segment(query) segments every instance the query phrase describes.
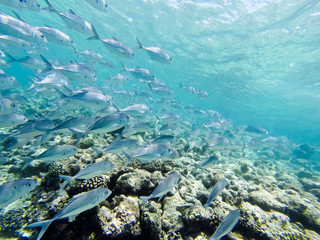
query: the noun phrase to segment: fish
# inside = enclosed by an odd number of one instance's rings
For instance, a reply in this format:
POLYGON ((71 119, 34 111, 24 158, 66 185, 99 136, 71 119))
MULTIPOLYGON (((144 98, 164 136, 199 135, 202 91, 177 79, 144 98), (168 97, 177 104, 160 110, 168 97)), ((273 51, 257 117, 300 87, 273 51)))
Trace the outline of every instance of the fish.
POLYGON ((46 67, 45 63, 41 60, 35 57, 33 57, 27 56, 20 59, 17 59, 12 56, 11 55, 7 53, 8 58, 10 59, 10 63, 15 62, 17 62, 23 66, 23 67, 37 71, 44 69, 46 67))
POLYGON ((68 82, 67 78, 62 74, 58 72, 55 72, 51 73, 42 78, 35 77, 35 79, 33 78, 28 78, 32 81, 32 85, 28 88, 27 92, 34 88, 40 87, 44 87, 48 89, 50 89, 62 87, 67 87, 69 83, 68 82))
POLYGON ((38 30, 43 33, 48 42, 52 42, 63 46, 73 47, 75 49, 74 43, 72 39, 65 33, 57 29, 47 26, 43 27, 38 27, 38 30))
POLYGON ((96 76, 94 72, 89 68, 86 66, 82 64, 72 63, 67 65, 57 66, 52 65, 44 56, 40 55, 41 58, 45 63, 47 67, 41 72, 45 72, 53 69, 54 70, 59 72, 66 76, 70 81, 85 83, 88 83, 96 81, 96 76))
POLYGON ((249 133, 261 135, 268 134, 268 131, 267 130, 260 127, 250 126, 248 126, 243 129, 244 131, 249 133))
POLYGON ((149 82, 148 85, 150 87, 151 91, 157 94, 158 95, 165 97, 171 97, 174 93, 175 92, 171 89, 165 86, 156 87, 152 87, 152 86, 149 82))
POLYGON ((21 20, 12 17, 2 12, 0 12, 0 29, 1 34, 8 35, 30 42, 43 43, 47 42, 47 41, 44 35, 35 27, 21 20))
POLYGON ((18 105, 13 102, 10 100, 6 98, 0 97, 0 114, 4 114, 11 113, 18 111, 18 105))
POLYGON ((131 160, 131 159, 135 159, 134 158, 139 160, 143 163, 147 163, 153 160, 162 159, 167 159, 172 153, 173 152, 171 148, 164 144, 153 144, 149 145, 146 145, 140 149, 139 149, 137 153, 133 154, 132 156, 125 152, 122 153, 126 156, 127 160, 124 167, 125 168, 131 160))
POLYGON ((126 138, 135 134, 140 133, 144 133, 148 131, 152 130, 150 123, 143 122, 139 122, 133 125, 127 125, 123 131, 122 130, 121 136, 126 138))
POLYGON ((232 230, 239 220, 240 216, 240 213, 238 209, 237 209, 230 211, 228 214, 219 225, 215 232, 214 233, 209 240, 219 240, 224 236, 226 235, 232 230))
POLYGON ((103 133, 103 134, 117 130, 127 125, 130 119, 129 115, 128 115, 124 113, 113 113, 111 114, 100 118, 90 126, 89 127, 84 133, 85 134, 90 132, 93 133, 103 133))
POLYGON ((81 194, 74 196, 62 210, 51 219, 49 220, 34 223, 27 226, 27 228, 41 228, 41 229, 37 237, 37 240, 41 239, 48 228, 53 221, 65 218, 68 218, 70 222, 77 217, 81 213, 90 209, 94 207, 106 199, 111 195, 112 191, 106 188, 97 188, 81 194))
POLYGON ((117 105, 113 103, 113 106, 120 112, 125 113, 129 115, 134 117, 138 117, 142 116, 151 112, 151 109, 147 106, 144 104, 134 104, 127 107, 123 109, 120 109, 117 105))
POLYGON ((132 50, 128 46, 123 43, 119 41, 114 37, 112 38, 114 39, 101 39, 98 34, 94 27, 93 26, 93 30, 94 36, 87 39, 90 40, 100 40, 103 44, 109 51, 112 54, 116 55, 120 57, 131 59, 134 59, 134 54, 132 50))
POLYGON ((106 0, 87 0, 85 1, 91 5, 91 6, 100 11, 105 12, 107 11, 107 7, 108 7, 106 0))
POLYGON ((98 162, 91 164, 87 165, 84 169, 81 170, 76 174, 72 177, 63 175, 59 175, 59 177, 65 180, 61 186, 59 191, 61 191, 68 183, 74 179, 88 180, 97 176, 100 176, 107 173, 113 169, 115 165, 111 162, 107 161, 100 161, 102 162, 98 162))
POLYGON ((57 14, 65 23, 69 28, 74 30, 85 35, 89 35, 92 36, 93 34, 93 26, 87 21, 83 18, 78 15, 70 9, 69 8, 69 12, 58 12, 52 5, 49 1, 50 0, 45 0, 45 1, 49 7, 49 10, 57 14))
POLYGON ((151 144, 160 144, 173 145, 177 143, 178 141, 176 137, 172 135, 162 135, 152 141, 151 144))
POLYGON ((209 157, 198 164, 195 164, 195 169, 192 171, 195 172, 200 168, 204 167, 208 167, 208 166, 213 164, 214 163, 218 160, 218 157, 215 155, 213 155, 209 157))
POLYGON ((119 154, 123 152, 124 151, 129 151, 134 150, 140 147, 137 140, 131 139, 118 139, 109 144, 108 146, 102 149, 99 149, 95 147, 92 147, 93 150, 97 152, 96 153, 93 157, 93 159, 97 157, 100 153, 105 152, 111 152, 109 153, 119 154))
POLYGON ((17 88, 20 84, 16 79, 15 77, 7 74, 0 74, 0 89, 4 90, 6 89, 17 88))
POLYGON ((26 168, 33 160, 41 160, 47 163, 48 164, 52 162, 57 160, 66 158, 70 157, 74 155, 78 152, 78 148, 74 146, 70 145, 57 145, 50 148, 37 156, 29 158, 20 157, 20 159, 25 160, 25 162, 22 168, 22 170, 26 168))
POLYGON ((16 180, 0 185, 0 208, 3 208, 20 198, 24 196, 31 191, 37 186, 39 185, 38 181, 35 179, 18 179, 20 180, 16 180))
POLYGON ((206 203, 204 206, 205 209, 209 208, 208 207, 211 203, 223 190, 227 184, 227 180, 223 178, 224 179, 220 179, 215 185, 211 191, 206 203))
POLYGON ((100 62, 98 63, 102 62, 102 64, 105 60, 101 54, 97 52, 91 50, 87 50, 81 51, 76 50, 75 52, 80 56, 84 57, 87 61, 92 62, 100 62))
POLYGON ((8 46, 11 47, 18 49, 22 49, 26 51, 27 53, 31 53, 32 51, 32 46, 28 41, 15 37, 7 35, 0 35, 0 42, 3 43, 8 46))
POLYGON ((15 126, 23 124, 27 122, 27 118, 23 115, 14 113, 10 113, 6 114, 0 115, 0 128, 7 127, 15 127, 15 126))
POLYGON ((155 77, 154 74, 149 71, 149 70, 138 67, 131 69, 126 68, 126 67, 121 61, 121 64, 123 68, 123 70, 131 73, 131 75, 137 79, 140 79, 148 81, 155 81, 155 77))
POLYGON ((136 39, 138 43, 139 47, 138 45, 137 49, 144 49, 151 59, 158 62, 166 64, 170 64, 172 63, 172 59, 168 53, 164 50, 156 46, 152 47, 144 47, 138 37, 136 37, 136 39))
POLYGON ((203 97, 208 97, 209 96, 207 92, 207 91, 200 89, 199 90, 195 92, 195 94, 200 96, 203 97))
POLYGON ((164 195, 168 193, 170 191, 176 186, 180 179, 180 175, 176 172, 174 172, 166 177, 165 179, 161 180, 160 180, 158 185, 154 190, 149 196, 144 196, 138 197, 144 202, 144 206, 150 199, 154 198, 158 198, 158 201, 160 201, 164 195))
POLYGON ((39 3, 35 0, 0 0, 0 3, 6 5, 10 7, 25 10, 41 11, 40 7, 39 3))
POLYGON ((162 120, 166 122, 173 122, 180 121, 180 119, 181 119, 179 114, 175 113, 167 113, 162 116, 161 117, 157 116, 158 120, 162 120))
POLYGON ((181 88, 192 94, 195 94, 196 92, 195 88, 192 86, 183 86, 182 83, 179 83, 180 88, 181 88))

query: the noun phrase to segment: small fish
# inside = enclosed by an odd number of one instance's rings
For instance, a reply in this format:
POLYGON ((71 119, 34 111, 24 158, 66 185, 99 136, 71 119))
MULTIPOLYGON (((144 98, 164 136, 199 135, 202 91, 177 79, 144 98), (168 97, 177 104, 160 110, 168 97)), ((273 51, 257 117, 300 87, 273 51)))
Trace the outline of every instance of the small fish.
POLYGON ((220 179, 215 185, 211 191, 206 203, 204 206, 205 209, 209 208, 208 207, 211 203, 223 190, 227 184, 227 183, 226 179, 222 178, 224 179, 220 179))
POLYGON ((208 93, 204 90, 200 89, 199 90, 195 92, 195 94, 200 96, 203 97, 208 97, 208 93))
POLYGON ((179 83, 180 87, 181 88, 192 94, 195 94, 196 92, 195 88, 192 86, 183 86, 182 83, 179 83))
POLYGON ((106 0, 86 0, 87 4, 88 3, 93 7, 98 10, 103 11, 101 12, 106 12, 107 10, 107 6, 108 6, 106 2, 106 0))
POLYGON ((171 148, 164 144, 154 144, 150 145, 146 145, 135 154, 132 156, 125 152, 122 153, 127 157, 127 160, 124 167, 124 169, 133 158, 138 159, 144 163, 147 163, 153 160, 162 159, 167 159, 172 153, 173 152, 171 148))
POLYGON ((59 175, 59 177, 64 179, 65 180, 63 184, 61 185, 60 190, 62 190, 68 183, 74 179, 88 180, 97 176, 101 176, 101 175, 105 174, 110 171, 114 168, 114 164, 108 161, 100 161, 102 162, 98 162, 91 164, 87 165, 84 169, 81 170, 76 174, 72 177, 63 175, 59 175))
POLYGON ((10 64, 12 62, 17 62, 19 63, 26 68, 31 69, 37 71, 44 69, 46 67, 45 63, 41 60, 37 58, 33 57, 31 57, 27 56, 20 59, 17 59, 13 57, 9 54, 7 52, 7 56, 8 56, 10 60, 10 64))
POLYGON ((75 48, 73 41, 68 35, 61 31, 57 29, 47 26, 45 27, 38 27, 38 30, 43 33, 47 41, 55 43, 61 45, 75 48))
POLYGON ((96 151, 96 154, 92 157, 95 158, 101 153, 104 152, 108 152, 116 154, 119 154, 123 152, 124 151, 130 151, 136 149, 140 147, 137 140, 131 139, 118 139, 120 140, 116 140, 111 143, 106 147, 102 149, 97 149, 99 148, 92 147, 92 149, 96 151))
POLYGON ((156 87, 152 87, 150 83, 148 83, 149 86, 152 91, 153 92, 157 94, 158 95, 166 97, 171 97, 174 93, 174 91, 169 88, 165 86, 156 87))
POLYGON ((219 225, 218 227, 212 236, 209 240, 219 240, 224 236, 226 235, 232 230, 239 220, 240 216, 240 213, 238 209, 237 209, 230 211, 228 214, 219 225))
POLYGON ((128 81, 129 79, 129 77, 121 74, 119 73, 115 76, 113 76, 109 75, 108 77, 108 81, 111 81, 117 83, 123 83, 128 81))
POLYGON ((0 208, 6 207, 8 205, 13 202, 22 197, 34 189, 39 184, 37 180, 33 179, 19 179, 21 180, 16 180, 0 185, 0 208))
POLYGON ((161 120, 165 121, 166 122, 176 122, 181 120, 179 119, 181 119, 179 114, 175 113, 167 113, 162 116, 161 117, 157 116, 158 119, 161 120))
POLYGON ((157 61, 161 63, 170 64, 172 63, 172 59, 166 51, 156 46, 152 47, 144 47, 138 37, 136 37, 137 41, 139 45, 137 48, 140 49, 144 49, 150 57, 153 60, 157 61))
POLYGON ((120 109, 117 105, 113 104, 114 107, 120 112, 122 112, 134 117, 138 117, 148 113, 151 112, 151 109, 147 106, 144 104, 134 104, 127 107, 123 109, 120 109))
POLYGON ((27 10, 40 11, 40 6, 36 0, 0 0, 0 3, 6 5, 10 7, 19 9, 23 10, 27 10))
POLYGON ((20 84, 16 79, 16 78, 7 74, 0 74, 0 89, 4 90, 6 89, 17 88, 20 84))
POLYGON ((151 130, 152 129, 150 124, 145 122, 139 122, 133 125, 127 125, 123 131, 122 130, 121 136, 124 137, 128 137, 138 133, 144 133, 151 130))
POLYGON ((130 119, 129 115, 128 115, 124 113, 114 113, 100 118, 89 127, 85 132, 85 134, 89 132, 94 133, 103 133, 103 134, 117 130, 127 125, 130 119))
POLYGON ((150 70, 144 69, 139 67, 131 69, 126 68, 123 63, 121 63, 124 71, 130 72, 135 78, 144 80, 149 81, 155 81, 155 77, 154 74, 149 71, 150 70))
POLYGON ((10 100, 6 98, 0 97, 0 114, 4 114, 16 112, 18 109, 18 108, 17 104, 16 104, 10 100))
POLYGON ((0 126, 1 128, 6 127, 15 127, 15 126, 23 124, 27 122, 27 118, 23 115, 14 113, 7 113, 9 114, 0 115, 0 126))
POLYGON ((176 137, 172 135, 162 135, 152 141, 151 143, 154 144, 160 144, 173 145, 177 143, 178 141, 176 137))
POLYGON ((91 50, 87 50, 81 51, 82 52, 76 50, 76 53, 80 56, 84 57, 88 62, 93 62, 93 63, 97 62, 101 63, 99 62, 104 62, 105 60, 102 55, 97 52, 91 50))
POLYGON ((82 64, 72 63, 67 65, 57 66, 52 65, 48 60, 41 55, 40 56, 47 66, 42 72, 44 72, 48 71, 52 69, 62 73, 63 74, 70 80, 75 82, 88 83, 93 82, 91 81, 96 81, 96 76, 94 72, 89 68, 82 64))
POLYGON ((42 227, 38 235, 37 240, 40 240, 47 229, 53 221, 65 218, 69 218, 69 221, 71 221, 77 217, 81 213, 90 209, 94 207, 109 197, 112 192, 106 188, 97 188, 73 197, 65 207, 57 214, 53 218, 49 220, 34 223, 27 226, 29 228, 35 228, 42 227))
POLYGON ((165 194, 166 194, 174 188, 177 184, 180 179, 180 175, 176 172, 174 172, 166 177, 165 179, 161 180, 160 180, 158 185, 152 193, 148 196, 143 196, 139 197, 144 203, 145 205, 150 199, 155 198, 159 198, 158 201, 160 201, 165 194))
POLYGON ((43 34, 35 27, 19 19, 14 18, 2 12, 0 12, 0 25, 1 33, 7 35, 28 41, 36 42, 41 43, 47 42, 47 41, 43 34))
POLYGON ((57 160, 66 158, 70 157, 74 155, 78 152, 78 148, 74 146, 70 145, 57 145, 50 148, 39 155, 31 158, 20 158, 26 161, 23 167, 22 166, 22 170, 26 168, 33 160, 40 160, 44 161, 49 164, 50 163, 57 160))
POLYGON ((45 0, 45 1, 49 7, 50 10, 58 15, 66 24, 69 28, 81 33, 85 35, 89 35, 92 36, 93 34, 93 26, 83 18, 78 15, 75 13, 70 9, 69 8, 69 12, 58 12, 51 4, 48 0, 45 0))
POLYGON ((246 132, 260 135, 268 134, 268 131, 267 130, 260 127, 250 126, 248 126, 244 128, 244 132, 245 130, 246 132))
POLYGON ((204 167, 208 167, 208 166, 213 164, 214 163, 218 160, 217 156, 213 155, 209 157, 198 164, 195 165, 195 168, 193 172, 197 172, 195 171, 198 170, 200 168, 204 167))
POLYGON ((32 48, 32 46, 28 41, 11 36, 7 35, 0 35, 0 42, 3 43, 8 46, 11 47, 19 49, 22 49, 29 53, 31 52, 32 48))
POLYGON ((112 54, 116 55, 120 57, 129 58, 127 59, 132 59, 134 58, 134 54, 132 50, 126 45, 115 38, 113 36, 113 39, 101 39, 96 31, 94 27, 93 26, 93 30, 94 36, 87 39, 90 40, 100 40, 109 51, 112 54))
POLYGON ((56 88, 61 87, 67 87, 68 85, 68 79, 62 74, 58 72, 54 72, 42 78, 36 78, 34 79, 32 78, 29 79, 34 83, 27 89, 30 90, 37 87, 44 87, 48 89, 56 88))

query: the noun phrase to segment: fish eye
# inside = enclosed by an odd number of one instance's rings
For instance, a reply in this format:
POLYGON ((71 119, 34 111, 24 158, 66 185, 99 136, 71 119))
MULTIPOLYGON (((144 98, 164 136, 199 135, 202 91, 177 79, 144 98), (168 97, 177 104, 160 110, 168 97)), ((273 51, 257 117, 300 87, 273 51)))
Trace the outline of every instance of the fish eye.
POLYGON ((107 8, 108 5, 106 3, 105 7, 107 8))
POLYGON ((17 106, 13 103, 11 105, 11 107, 15 108, 13 107, 17 106))
POLYGON ((29 187, 31 186, 31 183, 27 183, 26 186, 29 187))

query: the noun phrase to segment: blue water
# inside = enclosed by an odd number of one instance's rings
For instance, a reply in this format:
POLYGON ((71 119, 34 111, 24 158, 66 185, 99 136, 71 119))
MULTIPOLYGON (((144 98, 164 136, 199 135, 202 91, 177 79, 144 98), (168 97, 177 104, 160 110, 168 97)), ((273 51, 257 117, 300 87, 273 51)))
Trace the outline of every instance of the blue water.
MULTIPOLYGON (((295 142, 319 143, 320 128, 319 91, 320 72, 319 67, 319 29, 320 9, 318 1, 138 1, 109 1, 108 13, 100 12, 89 6, 84 7, 71 0, 66 2, 52 1, 53 5, 60 11, 66 11, 70 8, 95 26, 102 38, 109 38, 113 36, 133 48, 138 45, 135 39, 137 35, 147 47, 155 44, 169 52, 173 59, 172 65, 164 65, 152 62, 144 51, 136 51, 136 57, 134 61, 121 60, 131 68, 138 66, 148 69, 159 79, 176 92, 174 98, 186 104, 192 104, 204 110, 214 109, 229 119, 236 125, 252 125, 264 127, 274 136, 286 136, 295 142), (179 83, 206 90, 210 96, 202 100, 179 89, 179 83)), ((110 75, 118 73, 121 68, 119 58, 109 54, 100 42, 86 41, 86 37, 67 28, 64 23, 56 14, 18 11, 29 24, 41 26, 45 24, 67 32, 73 39, 78 49, 83 50, 88 49, 97 50, 107 59, 115 63, 118 68, 108 71, 110 75)), ((49 58, 55 58, 65 62, 73 60, 72 50, 50 45, 50 49, 44 54, 49 58)), ((26 80, 20 68, 18 78, 21 83, 26 80)), ((98 76, 98 81, 105 81, 106 73, 98 76)), ((6 7, 0 6, 4 12, 11 14, 11 10, 6 7)), ((45 2, 39 1, 41 6, 46 7, 45 2)), ((17 69, 13 70, 17 75, 17 69)))

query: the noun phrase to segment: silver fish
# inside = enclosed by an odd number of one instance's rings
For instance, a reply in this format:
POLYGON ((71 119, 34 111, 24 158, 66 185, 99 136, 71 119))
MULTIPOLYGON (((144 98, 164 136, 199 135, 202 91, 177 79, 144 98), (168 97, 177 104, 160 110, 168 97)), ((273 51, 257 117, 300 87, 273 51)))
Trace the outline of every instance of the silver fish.
POLYGON ((137 140, 129 139, 118 139, 120 140, 116 140, 111 143, 106 147, 102 149, 97 149, 99 148, 92 147, 92 149, 96 151, 96 154, 92 157, 94 158, 103 152, 108 152, 116 154, 119 154, 123 152, 124 151, 130 151, 138 148, 141 145, 139 145, 137 140))
POLYGON ((162 144, 171 145, 176 144, 178 140, 177 139, 175 136, 171 135, 162 135, 152 141, 151 143, 154 144, 162 144))
POLYGON ((224 236, 226 235, 232 230, 239 220, 240 216, 240 213, 238 209, 236 209, 231 211, 230 211, 220 224, 217 229, 209 240, 219 240, 224 236))
POLYGON ((144 203, 145 205, 150 199, 155 198, 159 198, 158 201, 160 201, 165 194, 166 194, 174 188, 177 184, 180 179, 180 175, 176 172, 174 172, 166 177, 166 178, 160 181, 159 182, 158 186, 155 189, 149 196, 143 196, 139 197, 144 203))
POLYGON ((17 111, 18 109, 18 108, 17 104, 16 104, 10 100, 6 98, 0 97, 0 114, 12 113, 17 111))
POLYGON ((17 88, 20 84, 16 79, 14 76, 11 76, 7 74, 0 74, 0 89, 6 90, 5 89, 17 88))
POLYGON ((10 47, 21 49, 25 50, 27 52, 31 52, 32 48, 32 45, 27 41, 22 39, 7 35, 0 35, 0 42, 5 44, 10 47))
POLYGON ((73 41, 68 35, 61 31, 57 29, 50 27, 46 26, 48 27, 38 27, 38 31, 39 30, 43 33, 45 37, 49 42, 53 42, 60 45, 71 47, 75 48, 73 41))
POLYGON ((100 40, 109 51, 110 53, 118 56, 121 57, 132 59, 134 58, 134 54, 132 50, 126 45, 113 37, 113 39, 101 39, 96 31, 94 27, 93 26, 93 30, 94 36, 87 39, 90 40, 100 40))
POLYGON ((138 133, 144 133, 148 131, 152 130, 150 123, 140 122, 137 123, 133 125, 127 125, 123 131, 122 130, 121 136, 124 137, 128 137, 138 133))
POLYGON ((70 8, 69 11, 70 12, 58 12, 51 4, 48 0, 46 0, 44 1, 48 4, 49 8, 51 11, 56 13, 66 24, 69 28, 86 35, 93 35, 93 28, 91 24, 81 17, 73 12, 70 8))
POLYGON ((3 34, 12 36, 21 39, 28 41, 30 41, 42 43, 47 42, 47 41, 43 34, 35 27, 21 20, 12 17, 2 12, 0 12, 0 32, 3 34))
POLYGON ((40 11, 40 6, 36 0, 0 0, 0 3, 6 5, 10 7, 19 9, 26 10, 40 11))
POLYGON ((86 0, 86 2, 90 4, 93 7, 98 10, 103 11, 101 12, 106 12, 107 10, 107 5, 106 0, 86 0))
POLYGON ((61 185, 60 190, 62 190, 68 183, 74 179, 78 179, 85 180, 90 179, 94 177, 103 175, 110 171, 114 168, 114 164, 108 161, 100 161, 102 162, 98 162, 91 164, 87 165, 84 169, 81 170, 76 174, 72 177, 63 175, 59 175, 59 177, 65 180, 63 184, 61 185))
POLYGON ((31 191, 38 185, 38 181, 33 179, 19 179, 21 180, 16 180, 0 185, 0 208, 2 208, 22 197, 31 191))
POLYGON ((126 125, 127 125, 130 119, 129 115, 128 115, 124 113, 114 113, 107 116, 103 117, 100 118, 89 127, 85 132, 86 133, 90 132, 93 133, 106 133, 114 131, 121 128, 126 125))
POLYGON ((41 55, 40 56, 42 59, 46 64, 47 68, 42 71, 44 72, 48 71, 52 69, 62 73, 63 74, 70 80, 75 82, 88 83, 93 82, 91 81, 96 81, 96 76, 94 72, 89 68, 82 64, 72 63, 67 65, 57 66, 52 65, 46 58, 41 55))
POLYGON ((174 93, 174 91, 169 88, 165 86, 156 87, 152 87, 152 86, 149 82, 148 84, 149 86, 152 91, 153 92, 157 94, 158 95, 165 97, 171 97, 174 93))
POLYGON ((156 46, 152 47, 144 47, 138 37, 136 37, 137 41, 139 45, 137 48, 140 49, 144 49, 153 61, 154 60, 163 63, 167 64, 171 64, 172 63, 172 59, 166 51, 156 46))
POLYGON ((123 70, 131 73, 135 78, 144 80, 149 81, 155 81, 155 77, 154 74, 149 71, 150 70, 144 69, 139 67, 131 69, 126 68, 122 62, 123 70))
POLYGON ((65 207, 57 214, 53 218, 49 220, 34 223, 27 226, 29 228, 35 228, 42 227, 38 235, 37 240, 40 240, 47 229, 53 221, 65 218, 69 218, 69 222, 74 219, 81 213, 90 209, 94 207, 109 197, 112 192, 106 188, 97 188, 73 197, 65 207))
POLYGON ((213 155, 209 157, 198 164, 195 165, 195 168, 193 172, 194 172, 200 168, 204 167, 208 167, 208 166, 213 164, 214 163, 218 160, 217 156, 213 155))
POLYGON ((133 158, 138 159, 144 163, 147 163, 153 160, 162 159, 167 159, 172 153, 173 152, 171 148, 164 144, 153 144, 151 145, 146 145, 135 154, 133 155, 132 156, 125 152, 123 152, 127 159, 127 160, 124 167, 124 169, 133 158))
POLYGON ((249 133, 261 135, 268 134, 268 131, 267 130, 260 127, 250 126, 248 126, 244 128, 244 132, 245 131, 249 133))
POLYGON ((211 191, 206 203, 204 206, 205 209, 209 208, 208 207, 211 203, 223 190, 227 184, 227 183, 226 179, 222 178, 224 179, 220 179, 215 185, 211 191))
POLYGON ((0 115, 0 127, 12 127, 23 124, 27 122, 27 118, 23 115, 14 113, 7 113, 9 114, 0 115))
POLYGON ((68 82, 66 77, 62 74, 58 72, 54 72, 42 78, 35 78, 39 81, 37 81, 34 79, 30 78, 30 80, 34 83, 27 89, 30 90, 36 87, 44 87, 48 89, 50 89, 60 87, 64 87, 68 86, 68 82))
POLYGON ((127 107, 123 109, 121 109, 117 106, 114 104, 113 104, 115 108, 119 111, 127 114, 134 117, 138 117, 150 112, 151 112, 151 109, 147 106, 144 104, 134 104, 127 107))

